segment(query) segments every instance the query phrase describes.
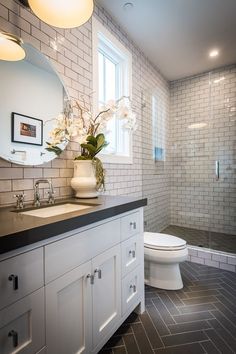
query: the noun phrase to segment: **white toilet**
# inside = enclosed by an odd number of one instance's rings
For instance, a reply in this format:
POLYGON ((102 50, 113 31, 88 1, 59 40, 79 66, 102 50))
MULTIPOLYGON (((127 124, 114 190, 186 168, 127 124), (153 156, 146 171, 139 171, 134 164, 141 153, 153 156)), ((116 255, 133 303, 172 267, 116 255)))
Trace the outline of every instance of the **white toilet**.
POLYGON ((150 286, 168 290, 177 290, 183 288, 183 284, 179 266, 179 263, 185 261, 188 255, 188 249, 187 251, 186 241, 180 238, 170 235, 160 233, 156 233, 144 232, 144 244, 145 266, 145 283, 150 286))

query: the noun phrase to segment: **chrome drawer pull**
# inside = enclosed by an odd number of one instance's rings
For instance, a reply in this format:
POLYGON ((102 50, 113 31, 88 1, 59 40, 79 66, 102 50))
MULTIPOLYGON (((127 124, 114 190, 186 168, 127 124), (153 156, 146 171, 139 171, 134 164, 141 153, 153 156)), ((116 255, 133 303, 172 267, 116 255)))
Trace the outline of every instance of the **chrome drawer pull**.
POLYGON ((101 279, 102 277, 102 273, 101 269, 95 269, 94 274, 95 277, 97 273, 98 275, 98 279, 101 279))
POLYGON ((130 289, 133 289, 134 294, 136 291, 136 285, 130 285, 130 289))
POLYGON ((14 347, 15 349, 18 345, 18 333, 16 331, 12 330, 8 333, 8 337, 12 337, 13 348, 14 347))
POLYGON ((136 229, 136 222, 130 222, 130 227, 132 227, 135 231, 136 229))
POLYGON ((13 282, 13 290, 18 290, 18 276, 13 274, 12 274, 8 277, 8 280, 13 282))
POLYGON ((130 256, 131 254, 134 259, 135 257, 135 250, 130 250, 129 253, 130 256))
POLYGON ((87 277, 87 279, 90 279, 90 284, 93 285, 94 283, 94 275, 88 274, 87 277))

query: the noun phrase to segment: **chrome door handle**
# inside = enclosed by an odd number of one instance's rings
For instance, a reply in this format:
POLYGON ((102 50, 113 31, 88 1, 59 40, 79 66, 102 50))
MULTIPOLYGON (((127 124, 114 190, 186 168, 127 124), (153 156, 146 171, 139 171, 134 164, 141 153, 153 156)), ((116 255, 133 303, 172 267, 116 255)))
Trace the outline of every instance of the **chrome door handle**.
POLYGON ((218 181, 220 176, 219 169, 219 164, 220 166, 219 160, 216 160, 215 163, 215 172, 216 180, 218 181))
POLYGON ((98 275, 98 279, 101 279, 102 277, 102 273, 101 269, 96 268, 94 272, 94 277, 95 277, 97 273, 98 275))

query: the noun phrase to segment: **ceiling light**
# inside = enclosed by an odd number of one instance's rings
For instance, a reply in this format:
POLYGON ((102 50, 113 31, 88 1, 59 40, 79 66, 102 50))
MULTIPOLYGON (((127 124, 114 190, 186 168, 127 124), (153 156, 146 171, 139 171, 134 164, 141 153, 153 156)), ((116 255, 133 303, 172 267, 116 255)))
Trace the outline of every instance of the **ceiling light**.
POLYGON ((213 49, 215 50, 210 51, 209 56, 212 58, 217 57, 219 55, 219 51, 217 49, 213 49))
POLYGON ((132 2, 128 2, 123 5, 123 9, 126 11, 129 11, 133 9, 134 5, 132 2))
MULTIPOLYGON (((43 21, 50 25, 61 28, 72 28, 80 26, 87 22, 91 16, 93 12, 94 5, 93 0, 37 0, 28 0, 29 5, 33 12, 43 21)), ((20 0, 22 4, 25 0, 20 0)))
POLYGON ((25 58, 25 52, 22 46, 23 42, 20 38, 12 34, 4 32, 0 32, 0 60, 12 61, 16 61, 21 60, 25 58))

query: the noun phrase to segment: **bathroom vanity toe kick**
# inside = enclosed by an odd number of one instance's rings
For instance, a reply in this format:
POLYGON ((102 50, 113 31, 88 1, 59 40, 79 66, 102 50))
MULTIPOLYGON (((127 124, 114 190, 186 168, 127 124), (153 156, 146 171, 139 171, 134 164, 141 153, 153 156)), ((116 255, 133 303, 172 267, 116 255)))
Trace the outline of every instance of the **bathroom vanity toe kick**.
POLYGON ((19 253, 0 262, 0 282, 2 286, 0 294, 0 337, 4 337, 0 343, 4 343, 3 353, 10 354, 15 352, 25 354, 71 354, 75 352, 86 353, 97 353, 133 310, 139 305, 138 311, 144 311, 144 287, 143 264, 144 260, 143 241, 143 209, 139 208, 104 221, 86 228, 75 230, 68 236, 53 240, 43 246, 31 250, 19 249, 19 253), (31 299, 40 299, 41 315, 35 303, 31 299), (38 320, 40 324, 40 338, 36 332, 36 324, 38 320), (31 339, 27 337, 26 333, 34 335, 31 339), (41 334, 46 332, 46 338, 41 334), (45 312, 45 318, 41 316, 45 312), (6 317, 6 313, 12 314, 6 317))

